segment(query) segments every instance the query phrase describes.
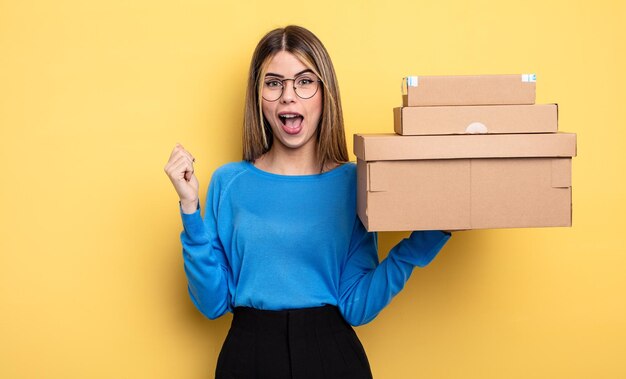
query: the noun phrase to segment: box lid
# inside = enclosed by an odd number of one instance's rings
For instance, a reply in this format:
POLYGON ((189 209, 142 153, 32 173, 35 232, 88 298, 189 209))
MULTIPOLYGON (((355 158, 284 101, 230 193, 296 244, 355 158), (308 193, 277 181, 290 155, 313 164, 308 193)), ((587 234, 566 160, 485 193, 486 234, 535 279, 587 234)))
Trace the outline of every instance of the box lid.
POLYGON ((534 73, 517 75, 457 75, 435 76, 411 76, 403 78, 402 90, 403 94, 403 106, 465 105, 527 104, 534 104, 535 100, 536 77, 534 73))
POLYGON ((446 135, 402 136, 395 134, 354 134, 354 153, 360 159, 365 161, 386 160, 413 160, 436 159, 527 157, 571 157, 576 156, 576 133, 557 133, 533 134, 498 134, 476 135, 446 135))

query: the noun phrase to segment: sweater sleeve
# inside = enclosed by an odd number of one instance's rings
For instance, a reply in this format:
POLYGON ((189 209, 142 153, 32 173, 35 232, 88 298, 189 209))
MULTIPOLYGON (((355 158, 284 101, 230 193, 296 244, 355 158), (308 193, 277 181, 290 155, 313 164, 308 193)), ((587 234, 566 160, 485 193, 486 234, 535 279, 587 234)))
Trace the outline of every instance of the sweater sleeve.
POLYGON ((217 232, 217 212, 219 200, 219 191, 213 177, 207 194, 204 221, 201 216, 199 204, 195 212, 190 214, 181 213, 183 228, 181 239, 183 250, 184 267, 188 283, 188 289, 191 299, 200 312, 210 319, 214 319, 231 310, 230 292, 228 284, 231 270, 225 255, 223 247, 217 232))
POLYGON ((353 230, 348 256, 340 279, 339 292, 339 307, 344 317, 350 324, 355 326, 367 323, 374 319, 377 315, 405 285, 415 266, 423 267, 432 261, 451 236, 450 233, 439 231, 413 231, 409 238, 404 239, 391 249, 387 257, 379 265, 377 247, 377 234, 373 232, 368 232, 357 217, 353 230))

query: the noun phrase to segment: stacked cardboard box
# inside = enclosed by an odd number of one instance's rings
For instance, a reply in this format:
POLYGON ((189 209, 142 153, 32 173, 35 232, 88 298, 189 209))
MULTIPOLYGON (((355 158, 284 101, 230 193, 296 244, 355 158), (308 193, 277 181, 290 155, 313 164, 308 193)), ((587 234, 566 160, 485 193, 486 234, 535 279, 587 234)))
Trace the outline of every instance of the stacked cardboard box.
POLYGON ((357 157, 358 173, 357 211, 362 221, 369 231, 432 230, 565 226, 572 224, 571 160, 576 154, 576 134, 557 132, 557 104, 535 105, 535 75, 487 75, 483 76, 425 76, 404 78, 403 107, 394 108, 395 134, 354 135, 354 152, 357 157))

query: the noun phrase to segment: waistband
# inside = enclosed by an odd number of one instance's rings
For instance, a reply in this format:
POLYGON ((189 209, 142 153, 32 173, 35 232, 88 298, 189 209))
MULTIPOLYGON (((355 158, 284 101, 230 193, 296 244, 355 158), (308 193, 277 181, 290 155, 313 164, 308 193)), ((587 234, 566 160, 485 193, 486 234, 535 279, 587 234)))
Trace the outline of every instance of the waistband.
POLYGON ((303 335, 311 333, 328 332, 337 332, 352 328, 347 323, 336 306, 328 305, 319 307, 303 308, 277 311, 269 310, 263 310, 247 307, 236 307, 233 311, 234 316, 231 328, 257 333, 303 335))

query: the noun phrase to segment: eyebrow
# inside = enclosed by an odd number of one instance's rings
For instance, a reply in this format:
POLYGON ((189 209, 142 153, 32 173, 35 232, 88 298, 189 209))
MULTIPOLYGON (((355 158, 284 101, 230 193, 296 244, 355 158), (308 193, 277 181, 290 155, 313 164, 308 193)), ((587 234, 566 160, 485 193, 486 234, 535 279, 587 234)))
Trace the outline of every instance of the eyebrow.
MULTIPOLYGON (((265 74, 266 78, 268 76, 272 76, 280 78, 284 78, 284 76, 279 74, 269 72, 265 74)), ((310 72, 314 72, 310 69, 306 69, 302 71, 295 74, 294 77, 296 77, 302 74, 310 72)))

